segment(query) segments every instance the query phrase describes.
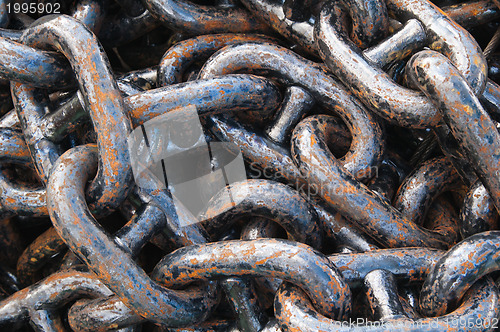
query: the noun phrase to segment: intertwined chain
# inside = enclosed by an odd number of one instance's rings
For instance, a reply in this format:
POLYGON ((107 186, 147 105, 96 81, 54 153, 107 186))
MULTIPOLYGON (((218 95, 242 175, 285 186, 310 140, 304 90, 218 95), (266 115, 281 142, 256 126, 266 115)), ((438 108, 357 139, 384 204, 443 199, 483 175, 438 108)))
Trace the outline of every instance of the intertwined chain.
POLYGON ((0 330, 71 331, 459 331, 490 331, 498 328, 500 297, 496 278, 500 269, 500 133, 500 53, 495 53, 499 38, 500 2, 484 0, 452 4, 445 0, 433 3, 427 0, 343 0, 339 1, 255 0, 146 0, 0 1, 0 330))

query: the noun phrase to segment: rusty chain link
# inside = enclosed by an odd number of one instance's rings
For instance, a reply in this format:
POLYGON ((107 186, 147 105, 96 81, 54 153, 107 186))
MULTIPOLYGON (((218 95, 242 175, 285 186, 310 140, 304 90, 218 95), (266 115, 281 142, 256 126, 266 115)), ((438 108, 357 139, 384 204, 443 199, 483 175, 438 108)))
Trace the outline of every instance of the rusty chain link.
POLYGON ((500 57, 499 40, 500 8, 495 0, 450 1, 408 0, 305 1, 289 0, 36 0, 0 0, 0 329, 4 331, 229 331, 233 332, 332 331, 490 331, 498 329, 500 314, 499 272, 500 268, 500 57))

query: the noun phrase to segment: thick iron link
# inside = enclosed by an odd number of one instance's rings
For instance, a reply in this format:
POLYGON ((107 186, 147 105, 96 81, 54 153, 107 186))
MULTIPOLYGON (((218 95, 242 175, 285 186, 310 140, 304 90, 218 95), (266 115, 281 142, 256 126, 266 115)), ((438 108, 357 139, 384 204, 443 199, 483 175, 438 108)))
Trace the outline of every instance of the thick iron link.
POLYGON ((448 1, 406 0, 299 1, 295 0, 154 0, 0 1, 0 329, 25 332, 104 331, 138 332, 183 331, 265 332, 304 331, 493 331, 500 317, 499 269, 500 149, 499 9, 497 0, 479 0, 452 4, 448 1), (201 198, 194 211, 191 199, 201 198))
MULTIPOLYGON (((397 84, 378 66, 373 66, 355 46, 348 39, 342 25, 343 20, 341 11, 332 4, 327 4, 323 8, 316 26, 315 34, 322 59, 343 82, 352 89, 353 93, 381 116, 390 121, 394 121, 403 126, 433 126, 440 120, 437 111, 431 103, 423 95, 397 84)), ((451 59, 473 88, 475 93, 479 95, 484 91, 486 76, 486 61, 474 39, 462 28, 455 24, 445 15, 437 11, 430 2, 403 1, 394 3, 388 2, 389 9, 397 12, 399 17, 418 19, 424 28, 430 47, 443 52, 451 59)), ((412 38, 409 42, 416 46, 412 38)))
POLYGON ((453 218, 442 220, 443 224, 439 225, 439 231, 432 232, 420 227, 397 210, 379 196, 372 192, 365 186, 357 181, 333 156, 326 145, 325 134, 328 123, 328 116, 321 115, 307 118, 296 126, 292 139, 292 155, 301 170, 308 178, 310 182, 315 184, 322 189, 319 195, 332 207, 364 227, 370 229, 369 234, 382 244, 389 247, 414 246, 427 246, 439 248, 447 248, 454 240, 456 232, 453 218), (317 163, 323 166, 319 168, 313 166, 317 163))

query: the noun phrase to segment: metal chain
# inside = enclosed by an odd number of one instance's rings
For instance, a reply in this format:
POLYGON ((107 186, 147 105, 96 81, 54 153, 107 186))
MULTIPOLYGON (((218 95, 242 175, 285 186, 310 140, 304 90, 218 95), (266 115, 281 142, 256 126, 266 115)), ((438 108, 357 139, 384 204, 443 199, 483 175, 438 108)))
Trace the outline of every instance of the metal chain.
POLYGON ((500 133, 500 93, 498 44, 500 9, 496 0, 482 0, 450 5, 448 1, 408 0, 306 1, 284 0, 131 0, 123 1, 77 0, 0 1, 0 259, 0 329, 16 331, 253 331, 491 331, 499 328, 500 298, 496 271, 500 270, 500 133))

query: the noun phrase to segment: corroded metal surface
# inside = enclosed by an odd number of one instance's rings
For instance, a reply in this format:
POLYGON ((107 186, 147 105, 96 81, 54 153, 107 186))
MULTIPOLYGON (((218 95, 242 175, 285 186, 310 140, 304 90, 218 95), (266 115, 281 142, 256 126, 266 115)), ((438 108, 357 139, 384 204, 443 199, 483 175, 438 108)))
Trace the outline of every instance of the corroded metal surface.
POLYGON ((491 331, 498 328, 500 309, 498 282, 500 247, 499 215, 500 205, 500 55, 497 51, 500 11, 497 1, 481 0, 458 3, 422 0, 240 0, 144 0, 104 1, 100 0, 15 2, 0 0, 0 261, 0 331, 200 331, 262 332, 300 331, 491 331), (196 210, 187 198, 198 197, 196 210))

